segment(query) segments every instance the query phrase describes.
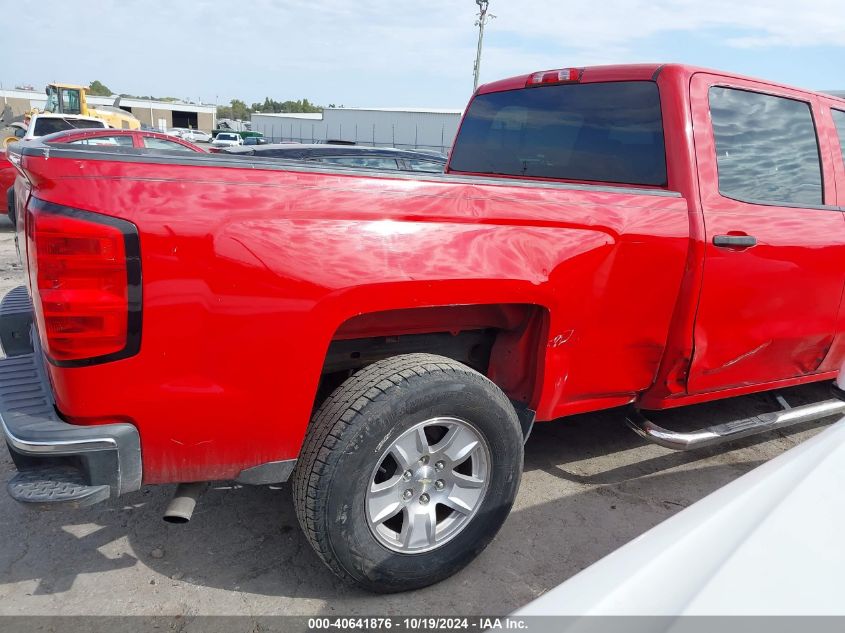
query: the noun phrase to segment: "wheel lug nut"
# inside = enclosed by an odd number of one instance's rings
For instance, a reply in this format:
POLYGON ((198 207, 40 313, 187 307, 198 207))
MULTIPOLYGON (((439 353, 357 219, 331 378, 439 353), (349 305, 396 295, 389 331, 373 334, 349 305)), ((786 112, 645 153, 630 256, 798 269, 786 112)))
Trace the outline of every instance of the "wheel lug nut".
POLYGON ((429 460, 429 456, 425 455, 420 458, 420 463, 422 463, 424 465, 428 464, 429 460))
POLYGON ((429 503, 430 498, 428 494, 424 493, 419 498, 420 503, 425 504, 429 503))
POLYGON ((440 471, 444 469, 445 465, 443 461, 437 461, 435 464, 435 469, 438 471, 440 471))
POLYGON ((412 478, 413 474, 411 470, 406 470, 403 474, 403 478, 406 480, 410 480, 412 478))
POLYGON ((439 490, 442 490, 445 486, 445 482, 442 480, 437 480, 435 483, 435 488, 439 490))
POLYGON ((406 489, 403 494, 403 499, 407 500, 411 498, 413 495, 413 491, 410 489, 406 489))

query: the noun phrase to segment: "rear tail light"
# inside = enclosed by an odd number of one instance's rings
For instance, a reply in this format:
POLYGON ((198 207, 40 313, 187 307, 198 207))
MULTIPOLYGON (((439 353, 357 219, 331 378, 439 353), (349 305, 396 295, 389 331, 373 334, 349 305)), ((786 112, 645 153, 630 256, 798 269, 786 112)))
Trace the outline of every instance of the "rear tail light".
POLYGON ((532 73, 526 82, 527 87, 551 84, 568 83, 572 83, 580 81, 583 69, 573 68, 560 69, 543 71, 532 73))
POLYGON ((87 365, 125 358, 138 352, 140 344, 141 316, 141 277, 138 233, 134 225, 126 221, 94 213, 64 207, 32 198, 27 207, 27 253, 35 314, 42 346, 49 360, 59 366, 87 365))

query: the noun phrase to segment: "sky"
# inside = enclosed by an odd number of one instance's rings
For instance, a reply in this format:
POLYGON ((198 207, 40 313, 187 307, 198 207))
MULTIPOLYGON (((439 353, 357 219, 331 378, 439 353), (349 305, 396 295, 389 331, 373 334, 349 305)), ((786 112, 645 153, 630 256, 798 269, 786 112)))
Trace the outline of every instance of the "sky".
MULTIPOLYGON (((30 83, 40 90, 49 81, 87 84, 96 78, 118 93, 175 97, 208 103, 226 103, 234 97, 253 103, 267 96, 279 100, 306 98, 319 105, 462 108, 471 94, 477 33, 475 0, 428 0, 424 2, 373 0, 102 0, 86 5, 59 0, 15 0, 15 23, 26 27, 5 30, 0 44, 0 82, 4 88, 30 83)), ((547 69, 600 64, 646 62, 682 62, 730 71, 813 89, 845 90, 845 1, 836 0, 491 0, 481 67, 481 82, 547 69)))

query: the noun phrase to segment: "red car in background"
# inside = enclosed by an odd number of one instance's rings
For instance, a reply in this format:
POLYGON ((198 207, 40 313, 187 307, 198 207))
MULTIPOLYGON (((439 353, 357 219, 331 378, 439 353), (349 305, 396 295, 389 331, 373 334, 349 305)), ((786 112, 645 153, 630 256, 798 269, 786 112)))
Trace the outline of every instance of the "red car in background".
MULTIPOLYGON (((191 142, 163 133, 145 130, 128 130, 87 128, 61 131, 41 138, 43 142, 50 143, 119 146, 143 149, 187 151, 205 153, 204 149, 191 142)), ((15 220, 12 216, 13 205, 12 201, 13 191, 12 187, 16 172, 8 159, 5 151, 0 151, 0 191, 3 195, 0 199, 0 204, 5 204, 5 210, 14 225, 15 220)))

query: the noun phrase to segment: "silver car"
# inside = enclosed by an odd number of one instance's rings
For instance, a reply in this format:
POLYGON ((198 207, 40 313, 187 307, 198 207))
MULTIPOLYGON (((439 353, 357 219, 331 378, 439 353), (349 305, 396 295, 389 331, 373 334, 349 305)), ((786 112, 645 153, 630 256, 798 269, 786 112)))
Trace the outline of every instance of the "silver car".
POLYGON ((212 139, 211 135, 201 130, 194 129, 181 130, 180 137, 185 140, 197 143, 210 143, 212 139))

